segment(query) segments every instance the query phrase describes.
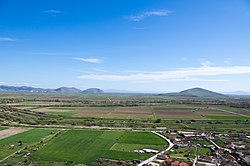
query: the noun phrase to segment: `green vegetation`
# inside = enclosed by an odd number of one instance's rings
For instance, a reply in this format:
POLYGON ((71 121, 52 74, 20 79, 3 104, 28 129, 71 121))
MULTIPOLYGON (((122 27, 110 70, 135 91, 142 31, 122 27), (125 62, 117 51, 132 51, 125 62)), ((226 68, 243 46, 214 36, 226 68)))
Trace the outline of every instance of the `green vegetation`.
POLYGON ((167 147, 163 145, 153 145, 137 144, 133 144, 121 143, 117 143, 115 144, 111 147, 111 150, 121 151, 132 152, 135 150, 139 150, 145 148, 157 150, 161 150, 167 147))
MULTIPOLYGON (((31 163, 35 163, 43 165, 74 165, 79 163, 83 163, 88 165, 99 158, 118 160, 146 159, 152 155, 148 154, 134 153, 133 151, 145 148, 159 150, 166 148, 168 144, 167 142, 149 131, 159 129, 159 127, 166 128, 166 130, 210 132, 213 133, 241 133, 250 134, 250 119, 246 117, 223 111, 226 110, 246 115, 250 114, 250 101, 246 99, 242 100, 244 101, 231 99, 220 100, 213 98, 190 98, 186 97, 178 98, 172 98, 163 96, 143 95, 109 95, 105 94, 97 95, 80 95, 38 94, 16 94, 0 95, 0 124, 4 126, 27 126, 33 128, 55 128, 51 130, 47 129, 35 129, 0 140, 0 160, 11 154, 15 155, 5 160, 6 164, 15 165, 22 160, 22 165, 28 165, 31 163), (102 128, 106 130, 86 130, 80 129, 85 127, 96 128, 102 128), (29 152, 32 152, 29 158, 23 158, 29 152), (22 149, 21 154, 15 154, 19 149, 22 149), (59 129, 66 129, 60 130, 61 134, 57 135, 59 129), (19 147, 20 140, 22 144, 19 147)), ((174 152, 170 152, 171 158, 181 159, 194 158, 196 151, 195 147, 174 149, 174 152)), ((194 145, 198 144, 203 145, 211 145, 211 143, 204 138, 188 138, 194 145)), ((210 149, 200 147, 198 149, 199 155, 211 155, 210 149)), ((226 140, 219 138, 222 139, 214 142, 223 147, 226 140)), ((172 136, 181 137, 178 133, 174 135, 166 133, 164 135, 168 137, 172 136)), ((1 130, 6 127, 0 127, 1 130)))
POLYGON ((113 131, 106 131, 84 130, 69 130, 71 131, 66 131, 61 135, 51 141, 45 146, 31 156, 31 160, 36 161, 54 161, 58 162, 71 161, 75 163, 82 163, 89 164, 95 160, 101 157, 113 159, 122 159, 126 160, 131 159, 144 159, 148 157, 148 154, 142 154, 129 152, 129 150, 126 152, 122 152, 120 149, 112 148, 115 143, 120 142, 126 142, 131 143, 136 142, 133 140, 147 140, 140 142, 141 148, 151 145, 166 144, 164 140, 155 135, 151 133, 145 132, 135 132, 113 131), (140 139, 142 135, 145 139, 140 139), (147 143, 147 145, 143 145, 141 144, 147 143))
POLYGON ((121 137, 118 142, 121 143, 136 144, 153 145, 166 145, 166 141, 159 137, 156 137, 155 134, 148 132, 132 132, 126 131, 121 137))
POLYGON ((134 153, 127 152, 117 151, 110 150, 108 151, 104 151, 101 156, 103 158, 111 159, 120 160, 127 160, 142 159, 142 160, 145 159, 149 158, 152 155, 148 154, 134 153))
POLYGON ((62 116, 70 117, 76 114, 77 113, 69 112, 57 112, 55 113, 51 113, 49 114, 62 116))
POLYGON ((170 156, 174 158, 182 157, 185 158, 183 157, 189 158, 187 157, 195 158, 196 154, 197 151, 198 155, 202 156, 203 155, 209 155, 211 154, 211 150, 208 148, 201 148, 189 147, 187 148, 180 148, 174 149, 174 151, 170 153, 170 156))
POLYGON ((216 120, 250 120, 250 118, 242 116, 235 116, 231 115, 233 116, 206 116, 206 118, 216 120))
POLYGON ((19 150, 20 149, 35 143, 39 143, 42 139, 43 138, 49 135, 50 135, 50 133, 55 131, 56 130, 44 129, 34 129, 18 134, 0 140, 0 150, 1 148, 0 155, 0 159, 2 159, 7 156, 19 150), (19 143, 22 143, 20 146, 19 143))

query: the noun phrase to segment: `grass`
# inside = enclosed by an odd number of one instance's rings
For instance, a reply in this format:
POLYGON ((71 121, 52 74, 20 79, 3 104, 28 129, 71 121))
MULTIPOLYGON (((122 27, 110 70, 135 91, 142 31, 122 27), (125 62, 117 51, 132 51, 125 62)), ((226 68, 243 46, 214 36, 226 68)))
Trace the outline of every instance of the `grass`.
POLYGON ((199 139, 195 141, 197 142, 196 143, 200 144, 201 145, 211 145, 213 144, 209 141, 205 139, 199 139))
POLYGON ((0 159, 2 159, 7 156, 24 147, 31 144, 41 141, 41 139, 49 135, 53 130, 37 129, 34 129, 18 134, 0 140, 0 159), (22 146, 18 146, 18 141, 22 141, 22 146), (12 147, 11 149, 10 145, 14 145, 13 149, 12 147))
POLYGON ((151 145, 135 144, 119 143, 117 143, 113 145, 110 150, 122 151, 129 152, 134 152, 132 151, 137 150, 145 148, 157 150, 165 149, 163 148, 166 146, 162 145, 151 145))
POLYGON ((151 155, 147 154, 134 153, 130 151, 136 146, 132 143, 137 141, 134 140, 141 140, 137 146, 141 148, 150 147, 154 147, 159 149, 167 145, 165 141, 159 137, 151 133, 147 132, 137 132, 115 131, 86 130, 69 130, 59 136, 51 141, 45 146, 38 151, 31 155, 31 160, 36 161, 44 162, 53 161, 61 163, 67 161, 72 161, 74 164, 83 163, 88 165, 92 162, 99 158, 120 159, 126 160, 137 159, 146 159, 151 155), (128 148, 124 151, 122 150, 125 146, 128 148), (128 143, 121 143, 126 142, 128 143))
POLYGON ((117 160, 128 160, 139 159, 143 159, 141 160, 149 158, 152 155, 148 154, 134 153, 126 152, 118 151, 110 150, 108 151, 104 151, 104 153, 100 156, 103 158, 105 158, 117 160))
POLYGON ((54 112, 52 113, 48 113, 50 114, 57 115, 61 116, 70 117, 76 114, 77 113, 71 112, 54 112))
MULTIPOLYGON (((171 158, 174 157, 172 158, 178 157, 176 158, 180 157, 183 158, 188 157, 195 158, 196 154, 196 148, 194 147, 180 148, 180 147, 176 149, 173 150, 175 151, 170 153, 171 158)), ((197 151, 199 156, 206 155, 211 155, 211 150, 208 148, 198 148, 197 151)))
POLYGON ((166 141, 161 138, 157 136, 152 133, 146 132, 132 132, 126 131, 119 140, 118 142, 121 143, 137 144, 152 145, 165 145, 167 144, 166 141))
POLYGON ((237 116, 234 115, 230 116, 204 116, 208 119, 217 120, 250 120, 250 118, 242 116, 237 116))
POLYGON ((219 140, 214 140, 215 143, 221 147, 224 147, 225 145, 225 143, 223 141, 219 140))
POLYGON ((108 139, 98 138, 105 132, 103 131, 81 131, 71 130, 73 131, 68 131, 59 137, 53 140, 45 147, 40 150, 32 156, 31 155, 31 159, 41 161, 41 160, 50 161, 55 161, 59 162, 66 161, 74 161, 75 163, 79 163, 83 162, 86 164, 90 164, 90 163, 101 155, 105 149, 107 150, 112 146, 115 141, 114 139, 108 139))
POLYGON ((167 137, 175 136, 178 137, 180 135, 176 134, 164 133, 163 135, 167 137))

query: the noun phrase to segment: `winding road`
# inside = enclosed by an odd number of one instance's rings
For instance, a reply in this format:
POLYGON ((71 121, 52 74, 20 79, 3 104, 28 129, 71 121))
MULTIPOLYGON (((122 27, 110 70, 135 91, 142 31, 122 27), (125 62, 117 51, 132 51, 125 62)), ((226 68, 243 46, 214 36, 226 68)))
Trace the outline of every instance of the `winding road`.
POLYGON ((143 166, 143 165, 148 163, 151 162, 156 159, 158 155, 162 155, 171 149, 174 145, 169 139, 162 135, 154 131, 151 132, 157 135, 165 140, 169 143, 169 147, 166 149, 158 153, 146 160, 145 160, 136 166, 143 166))

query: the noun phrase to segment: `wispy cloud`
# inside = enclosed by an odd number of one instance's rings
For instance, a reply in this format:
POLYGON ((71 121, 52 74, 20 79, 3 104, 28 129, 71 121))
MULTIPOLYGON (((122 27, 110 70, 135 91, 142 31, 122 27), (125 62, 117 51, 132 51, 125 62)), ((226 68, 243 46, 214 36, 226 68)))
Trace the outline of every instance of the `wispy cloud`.
POLYGON ((53 9, 48 9, 50 10, 46 10, 42 12, 45 13, 49 14, 53 16, 55 16, 62 13, 62 11, 53 9))
POLYGON ((206 66, 204 67, 209 66, 213 65, 213 62, 206 60, 201 62, 202 66, 206 66))
POLYGON ((93 71, 94 69, 94 71, 102 73, 106 72, 108 71, 98 68, 92 68, 93 71))
POLYGON ((229 64, 231 62, 231 58, 226 58, 224 61, 225 64, 229 64))
POLYGON ((95 58, 73 58, 73 59, 85 62, 90 63, 96 63, 97 64, 102 62, 102 60, 95 58))
POLYGON ((172 70, 155 72, 141 72, 124 75, 120 75, 116 74, 112 75, 102 74, 90 74, 78 76, 79 79, 89 80, 110 81, 132 81, 139 82, 137 81, 147 82, 151 82, 172 81, 224 81, 229 81, 227 80, 208 79, 200 78, 201 77, 216 76, 227 75, 248 74, 250 74, 250 66, 238 66, 222 67, 200 66, 202 67, 192 68, 181 68, 172 70))
POLYGON ((0 41, 4 41, 11 42, 16 41, 16 39, 9 37, 0 37, 0 41))
POLYGON ((168 16, 171 12, 172 14, 172 11, 164 9, 157 9, 159 10, 155 10, 147 11, 143 12, 137 15, 130 16, 124 17, 131 21, 140 21, 148 17, 153 16, 168 16))

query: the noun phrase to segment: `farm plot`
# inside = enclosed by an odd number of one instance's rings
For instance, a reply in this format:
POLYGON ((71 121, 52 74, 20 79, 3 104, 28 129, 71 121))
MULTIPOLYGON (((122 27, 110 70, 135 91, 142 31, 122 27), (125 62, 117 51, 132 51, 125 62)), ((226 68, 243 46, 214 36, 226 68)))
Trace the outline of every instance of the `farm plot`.
POLYGON ((220 108, 220 107, 218 108, 202 109, 196 112, 198 113, 202 116, 206 117, 207 119, 218 120, 243 120, 250 119, 250 115, 248 118, 248 110, 242 109, 237 109, 228 107, 224 108, 220 108))
POLYGON ((250 118, 241 116, 234 115, 224 116, 220 115, 222 116, 206 116, 207 119, 214 120, 250 120, 250 118))
POLYGON ((14 135, 8 137, 0 140, 0 150, 1 148, 0 155, 0 160, 1 160, 7 156, 19 150, 20 149, 37 142, 41 141, 42 139, 43 138, 49 135, 51 135, 49 134, 55 130, 45 129, 33 129, 28 131, 27 131, 14 135))
POLYGON ((108 118, 114 118, 121 119, 119 118, 130 119, 150 119, 154 118, 153 113, 151 108, 143 107, 65 107, 67 108, 61 107, 45 107, 43 108, 35 109, 34 111, 42 112, 60 115, 64 116, 81 117, 89 117, 108 118))
POLYGON ((65 116, 80 117, 101 117, 109 113, 114 110, 114 108, 98 107, 71 107, 63 108, 65 107, 59 108, 61 107, 48 107, 44 108, 37 109, 34 111, 49 113, 65 116))
POLYGON ((219 110, 223 111, 227 111, 232 113, 230 114, 235 114, 233 113, 245 115, 249 116, 250 114, 250 109, 242 108, 238 108, 226 107, 222 107, 220 108, 219 106, 219 110))
POLYGON ((132 118, 130 119, 137 118, 142 118, 140 119, 149 118, 153 118, 153 113, 151 109, 152 108, 144 107, 119 107, 114 110, 114 111, 107 115, 109 116, 106 117, 121 118, 121 117, 127 119, 132 118))
POLYGON ((1 130, 0 133, 0 140, 13 135, 24 132, 30 130, 29 128, 7 128, 9 129, 1 130))
POLYGON ((87 130, 69 130, 64 133, 51 141, 45 146, 38 151, 31 155, 30 160, 37 162, 63 162, 67 161, 75 163, 73 164, 83 163, 88 165, 92 162, 99 158, 120 159, 128 160, 133 159, 144 159, 149 157, 149 154, 144 154, 134 153, 126 151, 122 151, 118 149, 112 148, 115 144, 120 143, 127 142, 127 144, 132 144, 137 141, 132 140, 145 140, 138 143, 143 146, 145 142, 148 145, 165 145, 166 143, 165 141, 157 136, 150 133, 145 133, 139 134, 136 132, 114 131, 109 131, 87 130), (140 139, 142 135, 145 138, 140 139))
POLYGON ((146 132, 127 132, 129 131, 125 132, 115 144, 111 147, 111 150, 122 151, 128 152, 132 152, 135 150, 143 149, 144 148, 148 148, 158 150, 164 149, 164 148, 168 147, 168 143, 166 141, 152 133, 146 132))
POLYGON ((180 107, 174 106, 176 107, 166 106, 163 106, 159 107, 154 107, 153 109, 157 118, 170 119, 204 119, 203 117, 196 113, 197 108, 195 107, 180 107))

